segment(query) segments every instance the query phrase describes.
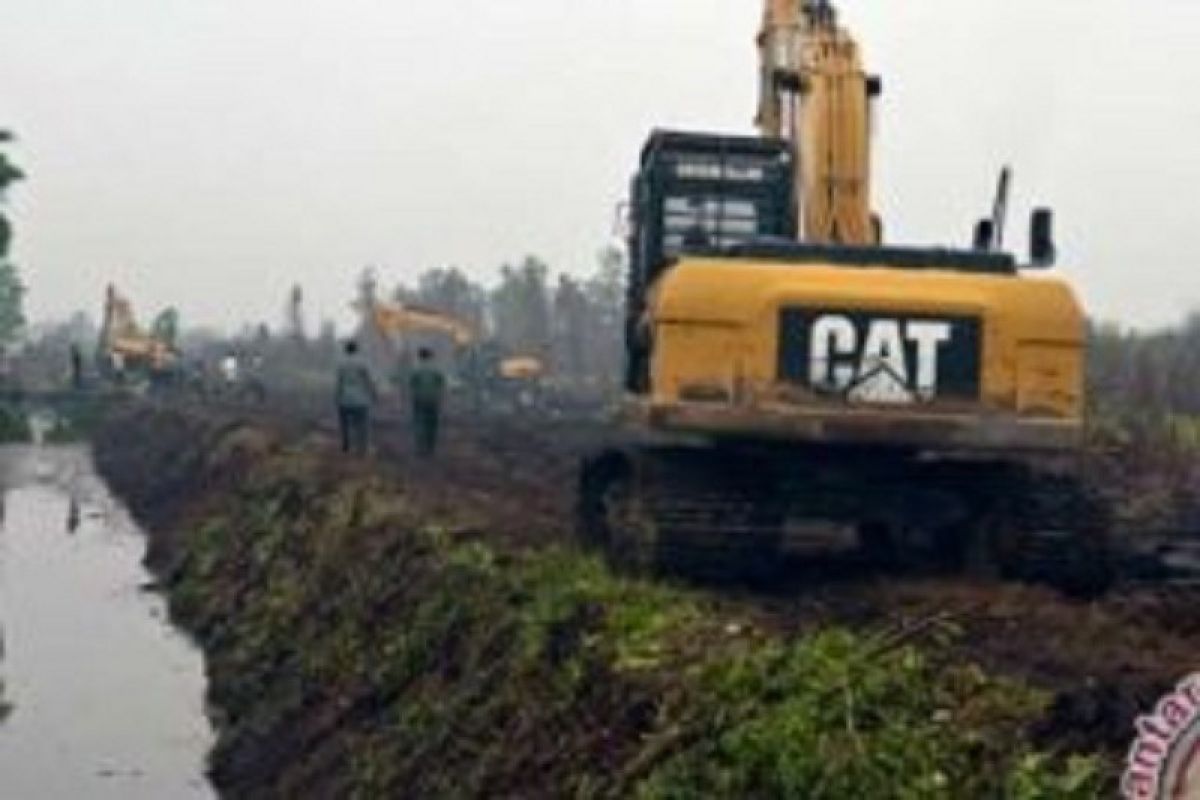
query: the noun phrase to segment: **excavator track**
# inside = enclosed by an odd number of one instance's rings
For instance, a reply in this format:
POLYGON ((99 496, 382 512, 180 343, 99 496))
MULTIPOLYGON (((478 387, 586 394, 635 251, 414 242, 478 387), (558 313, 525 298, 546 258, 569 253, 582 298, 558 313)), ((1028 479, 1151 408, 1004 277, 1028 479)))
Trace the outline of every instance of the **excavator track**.
POLYGON ((709 579, 763 579, 778 571, 780 564, 779 553, 785 514, 764 472, 751 473, 743 460, 734 465, 718 453, 680 448, 610 451, 587 462, 582 472, 579 511, 579 530, 586 544, 603 550, 616 568, 639 573, 669 573, 709 579))
POLYGON ((585 545, 604 551, 614 567, 638 574, 671 574, 707 580, 763 581, 783 576, 790 561, 783 551, 784 534, 792 522, 819 520, 857 529, 863 553, 873 566, 886 571, 959 570, 987 579, 1003 579, 1050 585, 1074 596, 1091 596, 1104 591, 1114 579, 1104 504, 1089 494, 1075 476, 1043 473, 1020 465, 943 462, 928 463, 891 456, 895 454, 743 450, 715 447, 646 447, 609 451, 585 462, 581 475, 577 526, 585 545))
POLYGON ((1003 483, 1001 498, 986 510, 980 526, 985 531, 1003 531, 999 537, 986 544, 1002 577, 1029 583, 1053 586, 1072 596, 1089 597, 1105 592, 1115 580, 1115 563, 1110 538, 1111 522, 1106 503, 1074 475, 1055 475, 1026 470, 1012 470, 1003 483))

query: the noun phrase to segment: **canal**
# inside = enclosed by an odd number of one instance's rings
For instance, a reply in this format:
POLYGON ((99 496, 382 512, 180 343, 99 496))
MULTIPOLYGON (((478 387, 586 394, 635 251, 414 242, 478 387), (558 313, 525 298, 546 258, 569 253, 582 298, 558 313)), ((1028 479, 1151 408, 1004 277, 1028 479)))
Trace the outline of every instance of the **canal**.
POLYGON ((141 564, 146 542, 137 527, 95 473, 86 449, 69 447, 0 448, 0 677, 9 712, 0 722, 0 797, 16 800, 47 798, 186 798, 209 798, 215 796, 204 776, 205 756, 214 738, 204 708, 205 683, 201 653, 168 624, 163 598, 147 590, 151 577, 141 564))

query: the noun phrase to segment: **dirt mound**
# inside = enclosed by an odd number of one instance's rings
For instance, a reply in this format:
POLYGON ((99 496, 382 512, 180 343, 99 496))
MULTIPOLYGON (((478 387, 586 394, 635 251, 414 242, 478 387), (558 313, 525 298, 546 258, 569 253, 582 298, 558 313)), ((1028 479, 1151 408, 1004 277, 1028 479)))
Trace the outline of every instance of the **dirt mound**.
MULTIPOLYGON (((1066 786, 1098 787, 1105 765, 1056 758, 1098 742, 1097 730, 1128 710, 1078 693, 1089 685, 1072 650, 1083 642, 1023 659, 1014 627, 1028 616, 1040 635, 1081 625, 1132 650, 1157 643, 1132 636, 1123 606, 1073 607, 1043 593, 920 582, 840 581, 766 597, 625 581, 562 542, 568 491, 560 485, 591 433, 460 427, 436 465, 410 460, 400 431, 385 432, 380 462, 344 461, 309 426, 247 417, 137 409, 111 419, 96 438, 97 464, 153 532, 153 559, 169 590, 172 612, 204 645, 221 735, 212 763, 215 784, 228 796, 883 796, 901 789, 913 796, 1069 795, 1066 786), (978 668, 977 662, 1057 688, 1059 701, 978 668)), ((1119 656, 1150 681, 1160 665, 1143 652, 1143 663, 1119 656)))

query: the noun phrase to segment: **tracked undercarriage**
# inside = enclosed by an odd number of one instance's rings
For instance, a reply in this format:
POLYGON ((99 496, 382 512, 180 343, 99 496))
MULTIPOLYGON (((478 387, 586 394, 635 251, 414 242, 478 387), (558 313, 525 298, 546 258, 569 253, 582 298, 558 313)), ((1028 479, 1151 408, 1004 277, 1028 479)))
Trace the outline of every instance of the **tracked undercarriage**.
POLYGON ((579 532, 589 546, 602 549, 617 567, 640 574, 676 574, 707 579, 760 580, 782 576, 793 561, 784 551, 785 540, 816 523, 855 531, 859 556, 886 570, 911 568, 969 572, 981 576, 1045 583, 1077 596, 1102 592, 1113 578, 1104 508, 1069 471, 1043 471, 1028 463, 926 457, 899 449, 728 445, 716 446, 633 446, 605 452, 585 462, 580 478, 579 532))

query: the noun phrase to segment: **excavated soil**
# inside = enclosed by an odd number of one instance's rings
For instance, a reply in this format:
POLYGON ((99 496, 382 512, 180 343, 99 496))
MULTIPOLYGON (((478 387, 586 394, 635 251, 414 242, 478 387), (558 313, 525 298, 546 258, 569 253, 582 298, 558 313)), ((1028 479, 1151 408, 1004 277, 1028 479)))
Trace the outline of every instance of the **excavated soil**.
MULTIPOLYGON (((1025 681, 1052 694, 1050 709, 1034 730, 1035 741, 1061 752, 1102 751, 1114 771, 1132 739, 1134 718, 1177 682, 1200 667, 1200 591, 1184 588, 1124 586, 1095 602, 1072 601, 1046 589, 1007 585, 984 585, 956 579, 871 574, 851 565, 797 565, 791 580, 759 592, 743 587, 701 587, 716 615, 787 634, 812 631, 835 623, 855 629, 945 630, 954 661, 976 663, 989 672, 1025 681)), ((391 481, 426 517, 443 520, 457 537, 480 537, 501 550, 535 550, 569 543, 576 467, 580 458, 614 434, 597 422, 539 419, 451 420, 441 451, 434 462, 414 458, 402 420, 380 422, 375 459, 365 463, 332 455, 333 421, 283 413, 233 410, 172 412, 160 410, 120 414, 102 430, 97 446, 101 469, 156 536, 150 557, 169 578, 181 555, 170 534, 185 529, 188 515, 201 520, 208 510, 203 503, 220 503, 221 475, 201 492, 189 482, 205 449, 194 441, 197 416, 206 418, 205 429, 215 440, 237 429, 248 460, 259 449, 285 442, 321 453, 323 480, 332 484, 369 475, 391 481), (137 451, 148 433, 156 438, 157 459, 148 461, 122 455, 137 451), (189 416, 191 424, 172 424, 172 414, 189 416), (149 432, 137 421, 153 420, 149 432)), ((229 470, 230 490, 240 478, 229 470)))
MULTIPOLYGON (((849 562, 816 563, 797 558, 789 580, 760 592, 718 586, 713 595, 783 629, 808 629, 832 623, 886 625, 943 616, 963 631, 961 655, 996 671, 1029 680, 1060 695, 1056 718, 1047 723, 1046 736, 1065 736, 1078 743, 1125 749, 1134 716, 1200 665, 1200 587, 1122 585, 1097 602, 1077 602, 1048 589, 1010 585, 982 586, 967 580, 877 575, 849 562)), ((580 459, 616 434, 597 423, 553 422, 499 418, 488 423, 455 424, 437 461, 430 465, 411 457, 401 421, 386 422, 378 440, 381 459, 438 511, 468 512, 480 529, 520 546, 540 546, 570 539, 576 472, 580 459)))

